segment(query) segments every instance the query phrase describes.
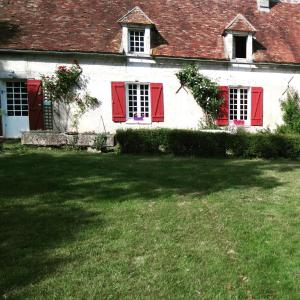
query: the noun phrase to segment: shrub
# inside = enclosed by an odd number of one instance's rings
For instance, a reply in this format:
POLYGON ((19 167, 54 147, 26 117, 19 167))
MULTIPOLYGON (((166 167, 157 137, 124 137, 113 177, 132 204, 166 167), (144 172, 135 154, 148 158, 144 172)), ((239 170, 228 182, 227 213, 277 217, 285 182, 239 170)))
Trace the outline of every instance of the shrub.
POLYGON ((258 133, 254 134, 246 133, 240 133, 232 136, 228 142, 228 148, 233 155, 237 157, 252 158, 276 158, 280 157, 293 158, 300 156, 300 136, 294 135, 273 134, 269 133, 258 133))
POLYGON ((92 148, 98 151, 106 152, 107 150, 107 135, 104 133, 99 133, 101 134, 97 134, 94 141, 93 146, 92 148))
POLYGON ((211 133, 198 131, 184 130, 174 130, 169 132, 168 141, 168 148, 171 153, 175 155, 187 155, 202 156, 206 157, 211 156, 226 156, 226 142, 228 138, 228 134, 222 132, 218 133, 211 133))
POLYGON ((284 125, 278 127, 278 132, 281 133, 294 133, 299 134, 300 132, 300 97, 297 91, 293 90, 294 89, 289 89, 287 94, 287 98, 282 102, 281 106, 283 113, 283 117, 284 125))
POLYGON ((121 153, 132 153, 136 154, 149 153, 158 153, 167 151, 166 147, 168 143, 167 143, 166 139, 170 130, 166 129, 159 129, 151 130, 143 129, 135 130, 129 129, 127 130, 121 130, 117 131, 116 138, 119 144, 121 153))
POLYGON ((228 134, 222 132, 218 133, 208 133, 199 131, 185 130, 179 130, 161 129, 149 130, 145 129, 139 130, 134 130, 130 129, 128 130, 119 130, 117 133, 116 138, 120 146, 121 153, 136 153, 134 154, 143 153, 171 153, 175 155, 215 156, 225 156, 226 152, 226 137, 228 134))
POLYGON ((252 134, 244 132, 240 132, 236 134, 230 134, 223 132, 209 132, 186 130, 159 129, 151 130, 144 129, 140 130, 119 130, 116 135, 117 142, 119 143, 121 153, 147 154, 148 153, 166 153, 183 156, 219 157, 231 156, 249 158, 275 158, 280 157, 295 158, 300 156, 300 135, 294 135, 273 134, 268 132, 252 134))

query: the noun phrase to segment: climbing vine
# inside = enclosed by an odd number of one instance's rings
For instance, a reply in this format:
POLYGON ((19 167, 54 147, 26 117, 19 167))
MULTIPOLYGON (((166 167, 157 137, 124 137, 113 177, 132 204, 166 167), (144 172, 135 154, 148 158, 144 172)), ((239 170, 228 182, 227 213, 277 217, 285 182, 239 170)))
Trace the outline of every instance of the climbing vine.
POLYGON ((205 127, 211 128, 215 126, 215 121, 220 113, 220 109, 224 99, 219 98, 218 84, 200 73, 196 65, 186 65, 183 69, 179 71, 176 75, 179 80, 182 87, 187 87, 191 92, 194 98, 203 111, 205 116, 205 127))
POLYGON ((57 68, 52 76, 42 75, 43 88, 45 93, 53 104, 55 116, 54 121, 58 120, 59 124, 55 124, 57 128, 62 131, 67 131, 70 119, 72 116, 72 124, 75 129, 78 130, 79 121, 83 114, 90 109, 94 109, 100 105, 100 101, 96 98, 91 96, 86 90, 88 81, 82 75, 82 69, 78 63, 76 62, 70 67, 64 66, 60 66, 57 68))

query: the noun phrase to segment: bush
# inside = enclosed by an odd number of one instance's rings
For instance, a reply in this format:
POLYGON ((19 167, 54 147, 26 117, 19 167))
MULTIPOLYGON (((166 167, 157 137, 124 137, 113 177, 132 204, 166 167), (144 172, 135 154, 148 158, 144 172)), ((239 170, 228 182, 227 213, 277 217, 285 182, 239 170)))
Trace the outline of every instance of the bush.
POLYGON ((281 106, 283 113, 283 117, 284 125, 279 126, 277 130, 280 133, 289 133, 300 134, 300 97, 297 91, 293 90, 294 89, 289 89, 287 94, 287 98, 282 102, 281 106))
POLYGON ((170 130, 166 129, 161 129, 151 130, 143 129, 135 130, 130 129, 126 130, 121 130, 117 131, 116 138, 119 144, 121 153, 131 153, 135 154, 150 153, 155 153, 166 152, 166 147, 167 143, 166 139, 170 130))
POLYGON ((105 152, 107 151, 107 135, 103 133, 99 133, 101 134, 97 134, 94 140, 94 142, 92 148, 98 151, 105 152))
POLYGON ((0 152, 3 151, 3 140, 0 136, 0 152))
POLYGON ((116 138, 120 146, 121 153, 133 153, 137 154, 148 153, 170 153, 176 155, 215 156, 226 156, 226 141, 228 134, 222 132, 218 133, 208 133, 199 131, 185 130, 156 129, 154 130, 134 130, 130 129, 128 130, 119 130, 117 133, 116 138))
POLYGON ((240 133, 232 136, 228 142, 228 148, 233 155, 237 157, 252 158, 276 158, 280 157, 293 158, 300 156, 300 136, 296 135, 270 134, 272 133, 258 133, 254 134, 246 133, 240 133))
POLYGON ((240 132, 236 134, 230 134, 222 132, 217 133, 187 130, 181 130, 161 129, 149 130, 145 129, 141 130, 130 130, 121 130, 117 131, 116 138, 119 144, 121 153, 148 154, 168 153, 180 156, 220 157, 231 156, 249 158, 275 158, 280 157, 295 158, 300 156, 300 135, 289 135, 266 133, 260 133, 252 134, 244 132, 240 132))

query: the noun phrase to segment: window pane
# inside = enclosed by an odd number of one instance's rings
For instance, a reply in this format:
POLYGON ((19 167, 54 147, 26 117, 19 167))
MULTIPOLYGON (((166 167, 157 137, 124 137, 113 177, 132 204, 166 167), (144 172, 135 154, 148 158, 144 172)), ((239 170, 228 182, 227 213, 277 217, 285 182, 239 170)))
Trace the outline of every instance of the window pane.
POLYGON ((144 39, 145 31, 131 30, 129 32, 129 51, 132 52, 143 53, 144 51, 144 39))
POLYGON ((18 82, 12 81, 6 83, 7 103, 7 107, 8 115, 11 116, 28 116, 28 100, 26 84, 25 82, 18 82))
POLYGON ((144 119, 149 117, 149 86, 145 84, 129 84, 128 87, 127 91, 128 109, 128 116, 129 118, 133 118, 137 121, 143 121, 144 119))

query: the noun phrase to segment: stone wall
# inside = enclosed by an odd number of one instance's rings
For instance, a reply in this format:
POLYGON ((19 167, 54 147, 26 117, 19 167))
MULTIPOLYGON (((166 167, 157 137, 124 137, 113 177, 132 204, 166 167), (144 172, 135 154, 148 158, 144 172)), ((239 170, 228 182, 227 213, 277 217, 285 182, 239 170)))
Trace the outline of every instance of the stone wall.
MULTIPOLYGON (((23 145, 45 146, 52 147, 59 147, 67 145, 79 146, 85 148, 94 146, 94 141, 98 134, 69 134, 61 133, 50 131, 32 131, 30 132, 23 132, 22 134, 21 141, 23 145)), ((115 147, 115 142, 114 135, 107 134, 107 147, 115 147)))

